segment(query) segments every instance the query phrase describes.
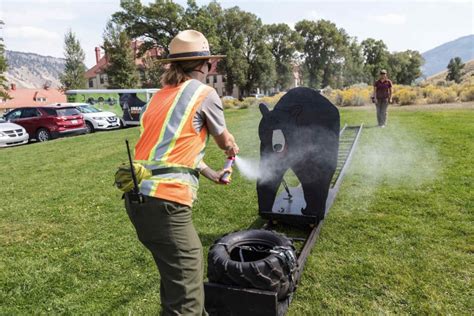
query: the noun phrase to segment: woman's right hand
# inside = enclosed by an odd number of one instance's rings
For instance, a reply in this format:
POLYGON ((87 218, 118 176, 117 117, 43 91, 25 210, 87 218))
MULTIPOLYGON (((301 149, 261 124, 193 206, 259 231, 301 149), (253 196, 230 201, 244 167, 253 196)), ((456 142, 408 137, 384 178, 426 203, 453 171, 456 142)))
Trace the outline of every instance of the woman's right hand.
POLYGON ((227 157, 234 157, 238 154, 240 150, 237 144, 235 142, 234 145, 226 148, 225 153, 227 157))

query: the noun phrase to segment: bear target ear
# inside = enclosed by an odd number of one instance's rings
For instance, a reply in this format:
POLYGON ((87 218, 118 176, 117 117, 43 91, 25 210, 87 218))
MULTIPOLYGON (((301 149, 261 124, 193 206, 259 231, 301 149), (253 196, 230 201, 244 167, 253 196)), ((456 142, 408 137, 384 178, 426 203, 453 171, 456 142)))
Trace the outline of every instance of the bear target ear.
POLYGON ((263 117, 264 116, 265 116, 270 113, 270 110, 269 110, 267 105, 264 103, 260 103, 259 106, 260 111, 263 117))

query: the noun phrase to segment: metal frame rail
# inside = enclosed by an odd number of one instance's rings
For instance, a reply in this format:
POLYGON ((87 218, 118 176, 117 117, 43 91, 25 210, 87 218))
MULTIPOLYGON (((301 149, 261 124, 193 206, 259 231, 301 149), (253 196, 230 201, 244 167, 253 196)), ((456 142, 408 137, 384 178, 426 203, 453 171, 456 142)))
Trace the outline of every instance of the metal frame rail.
MULTIPOLYGON (((281 316, 285 315, 292 300, 293 292, 284 301, 278 301, 277 297, 277 293, 273 292, 249 288, 244 288, 218 284, 214 283, 204 283, 206 295, 206 309, 211 315, 254 316, 281 316)), ((326 204, 326 215, 334 201, 348 167, 353 157, 353 154, 359 140, 363 125, 357 126, 347 126, 347 123, 340 131, 340 144, 337 167, 331 183, 330 192, 326 204)), ((307 259, 318 238, 325 220, 320 220, 316 226, 310 225, 311 230, 305 239, 299 238, 290 238, 295 241, 304 241, 303 246, 297 255, 298 269, 295 278, 298 285, 307 259)), ((275 229, 277 225, 270 220, 261 228, 266 229, 275 229)))

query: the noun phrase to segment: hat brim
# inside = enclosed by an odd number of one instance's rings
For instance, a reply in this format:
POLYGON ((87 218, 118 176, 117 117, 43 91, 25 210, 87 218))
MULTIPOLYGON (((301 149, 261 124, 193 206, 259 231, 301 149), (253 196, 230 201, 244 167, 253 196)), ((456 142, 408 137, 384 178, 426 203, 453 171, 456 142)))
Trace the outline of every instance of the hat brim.
POLYGON ((200 60, 217 59, 221 59, 226 57, 226 55, 212 55, 208 56, 198 56, 184 57, 170 58, 162 59, 158 59, 158 62, 163 63, 167 63, 181 61, 187 61, 200 60))

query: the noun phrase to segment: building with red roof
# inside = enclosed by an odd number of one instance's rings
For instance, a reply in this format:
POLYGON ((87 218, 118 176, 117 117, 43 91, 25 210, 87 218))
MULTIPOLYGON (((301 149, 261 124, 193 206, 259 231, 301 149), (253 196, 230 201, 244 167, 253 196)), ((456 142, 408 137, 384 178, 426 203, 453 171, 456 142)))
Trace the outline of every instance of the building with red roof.
POLYGON ((11 109, 32 106, 37 106, 48 105, 54 103, 59 103, 67 101, 66 95, 61 91, 57 89, 48 87, 46 84, 43 88, 31 89, 21 88, 17 88, 15 84, 11 84, 9 90, 7 91, 11 99, 0 99, 0 112, 5 112, 11 109))
MULTIPOLYGON (((95 47, 95 51, 96 63, 92 68, 88 69, 85 75, 87 80, 89 89, 106 89, 108 85, 107 82, 107 76, 105 72, 108 63, 106 54, 102 55, 100 47, 95 47)), ((140 56, 139 52, 140 47, 144 42, 136 40, 131 42, 131 44, 135 57, 135 63, 137 66, 141 76, 143 76, 143 73, 146 66, 146 60, 150 58, 160 58, 162 50, 159 48, 153 48, 147 51, 142 55, 140 56)))

